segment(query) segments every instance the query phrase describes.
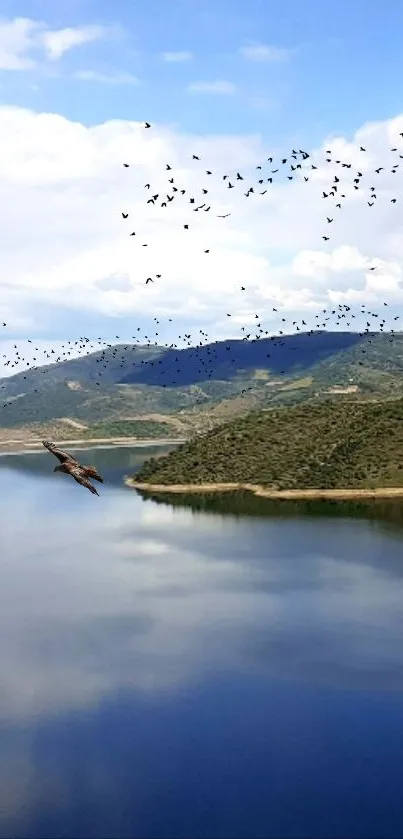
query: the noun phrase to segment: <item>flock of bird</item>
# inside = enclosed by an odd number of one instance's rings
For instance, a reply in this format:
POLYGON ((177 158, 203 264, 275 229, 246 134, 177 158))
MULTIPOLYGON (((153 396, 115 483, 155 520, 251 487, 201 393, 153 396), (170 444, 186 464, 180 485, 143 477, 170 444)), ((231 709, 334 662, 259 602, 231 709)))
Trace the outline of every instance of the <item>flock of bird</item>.
MULTIPOLYGON (((223 344, 229 351, 235 339, 255 343, 265 339, 273 346, 284 346, 286 336, 305 333, 309 337, 324 330, 335 329, 341 331, 352 328, 357 323, 355 330, 360 336, 369 340, 374 331, 389 334, 389 342, 393 341, 400 316, 396 315, 386 318, 388 302, 383 300, 383 313, 375 312, 364 304, 355 308, 346 304, 338 304, 331 308, 325 308, 319 313, 296 320, 282 316, 277 307, 271 307, 266 312, 254 313, 247 324, 239 326, 239 335, 229 342, 213 339, 205 329, 199 329, 196 333, 185 332, 169 343, 161 340, 159 330, 174 322, 170 317, 165 323, 160 319, 154 318, 155 330, 149 329, 147 334, 143 333, 141 327, 137 327, 135 333, 127 340, 116 334, 114 342, 82 336, 75 340, 68 340, 57 349, 53 348, 41 350, 31 339, 27 339, 37 354, 28 360, 20 351, 17 344, 13 345, 14 355, 3 354, 3 365, 14 371, 13 375, 20 373, 25 382, 33 371, 39 372, 46 377, 49 373, 49 362, 68 362, 84 356, 94 355, 94 364, 99 366, 92 378, 96 386, 101 387, 102 381, 109 382, 108 366, 112 364, 126 372, 129 365, 138 369, 145 367, 157 368, 162 362, 158 355, 144 359, 134 352, 139 349, 163 348, 170 352, 173 364, 181 365, 180 353, 186 350, 186 359, 194 358, 194 373, 206 380, 213 378, 216 364, 219 360, 218 347, 223 344), (277 317, 277 329, 265 322, 269 316, 271 322, 277 317), (135 359, 130 363, 130 352, 135 353, 135 359)), ((180 384, 177 377, 182 371, 181 366, 173 366, 170 371, 162 371, 160 380, 155 383, 163 388, 180 384)), ((3 403, 3 409, 12 404, 13 398, 3 403)), ((226 312, 226 318, 231 319, 236 313, 226 312)), ((8 390, 7 379, 0 389, 8 390)), ((291 345, 290 349, 295 352, 298 348, 291 345)), ((39 387, 32 392, 39 392, 39 387)))
MULTIPOLYGON (((218 344, 224 344, 228 354, 233 348, 233 340, 225 342, 214 341, 206 330, 200 329, 196 333, 188 332, 176 336, 173 341, 163 343, 159 334, 162 329, 174 330, 174 321, 170 317, 164 322, 154 316, 154 327, 145 334, 140 326, 134 328, 134 332, 124 344, 81 336, 75 340, 68 340, 58 348, 41 350, 32 338, 27 340, 34 348, 36 355, 27 360, 15 342, 13 355, 3 354, 3 365, 20 373, 25 381, 32 371, 40 372, 46 377, 49 371, 48 362, 61 362, 95 354, 94 361, 98 368, 93 378, 96 386, 108 381, 108 366, 112 364, 127 371, 128 366, 140 368, 147 366, 157 369, 163 362, 158 355, 144 359, 137 353, 131 363, 130 352, 142 348, 163 347, 171 351, 172 370, 161 369, 161 375, 154 382, 162 387, 180 386, 181 362, 181 351, 186 350, 187 363, 192 358, 197 381, 207 381, 213 378, 220 360, 218 344)), ((336 327, 349 328, 357 324, 355 331, 370 342, 373 331, 389 332, 389 341, 393 341, 399 315, 386 322, 386 307, 382 313, 372 311, 364 303, 355 308, 346 304, 339 304, 297 321, 282 316, 280 305, 248 317, 248 322, 239 327, 239 338, 252 343, 267 339, 267 348, 285 345, 286 335, 301 333, 311 336, 321 331, 336 327), (273 330, 273 321, 277 317, 277 330, 273 330)), ((319 167, 311 159, 311 155, 303 149, 294 149, 276 163, 273 155, 256 167, 257 177, 251 181, 241 172, 220 174, 219 179, 227 191, 241 186, 245 198, 266 195, 270 186, 278 181, 275 175, 285 173, 286 182, 302 178, 305 183, 319 167)), ((184 203, 193 212, 215 212, 207 178, 214 179, 215 174, 211 168, 204 169, 206 182, 201 189, 200 200, 198 195, 189 193, 178 180, 172 166, 166 162, 167 185, 165 191, 155 191, 150 182, 143 185, 148 194, 145 203, 166 209, 175 201, 184 203)), ((321 197, 333 206, 326 218, 328 226, 335 221, 334 210, 340 210, 347 198, 348 186, 355 190, 364 189, 364 173, 348 162, 332 156, 332 149, 327 149, 325 162, 344 171, 348 175, 333 174, 333 181, 321 197)), ((94 494, 98 494, 90 479, 104 481, 93 466, 82 466, 73 457, 46 440, 42 442, 46 449, 59 459, 60 463, 54 470, 68 474, 94 494)), ((378 198, 375 182, 368 186, 367 207, 374 207, 378 198)), ((202 164, 200 154, 192 154, 192 160, 196 165, 202 164)), ((232 214, 228 212, 216 213, 217 218, 224 219, 232 214)), ((389 170, 395 174, 400 164, 395 161, 389 170)), ((395 147, 390 150, 403 160, 403 154, 395 147)), ((370 175, 379 176, 385 167, 379 167, 370 175)), ((4 409, 12 404, 14 399, 10 398, 2 404, 4 409)), ((188 219, 183 225, 185 231, 190 230, 191 224, 188 219)), ((247 292, 247 285, 242 285, 239 290, 244 296, 247 292)), ((131 214, 122 211, 123 220, 127 221, 131 214)), ((226 318, 233 318, 236 313, 226 312, 226 318)), ((146 279, 146 285, 155 281, 151 276, 146 279)), ((362 145, 359 152, 364 155, 368 152, 362 145)), ((242 390, 242 396, 253 388, 249 387, 242 390)), ((125 339, 116 334, 115 340, 120 342, 125 339)), ((298 346, 288 346, 293 351, 297 352, 298 346)), ((330 235, 323 235, 323 240, 328 242, 330 235)), ((229 364, 237 360, 227 356, 229 364)), ((368 270, 376 270, 377 265, 371 265, 368 270)), ((41 386, 33 388, 33 392, 39 392, 41 386)), ((390 201, 395 205, 398 199, 394 197, 390 201)), ((124 168, 130 168, 130 163, 123 163, 124 168)), ((137 231, 131 231, 129 236, 136 236, 137 231)), ((7 389, 7 384, 1 384, 0 389, 7 389)), ((145 128, 150 129, 151 123, 145 123, 145 128)), ((154 279, 160 279, 162 275, 157 273, 154 279)), ((204 253, 210 253, 210 248, 205 248, 204 253)), ((383 308, 388 306, 387 301, 383 301, 383 308)), ((7 330, 7 323, 3 322, 3 328, 7 330)), ((362 354, 367 351, 360 345, 362 354)), ((269 359, 271 352, 265 353, 269 359)))
MULTIPOLYGON (((146 204, 167 209, 175 200, 175 207, 179 203, 194 213, 215 211, 210 194, 211 179, 217 178, 227 191, 241 186, 245 198, 256 196, 265 196, 272 185, 280 182, 281 175, 285 174, 285 182, 300 180, 306 184, 316 172, 321 173, 319 161, 313 164, 311 156, 306 150, 293 148, 286 157, 280 157, 277 162, 272 154, 265 162, 256 166, 257 177, 253 178, 238 171, 221 174, 215 173, 212 168, 202 169, 205 182, 198 193, 189 194, 189 190, 179 180, 172 165, 168 161, 165 165, 166 182, 164 186, 155 187, 148 181, 143 187, 147 191, 146 204)), ((329 165, 337 171, 326 190, 321 190, 321 198, 326 200, 330 209, 325 217, 327 226, 333 224, 336 220, 338 211, 342 209, 349 195, 359 190, 365 191, 366 203, 369 208, 373 208, 378 200, 378 191, 381 186, 379 179, 381 172, 386 171, 396 175, 403 155, 395 145, 389 150, 395 157, 387 167, 380 166, 364 174, 364 168, 353 167, 352 163, 335 156, 331 148, 325 150, 324 168, 329 165), (365 180, 370 174, 369 185, 365 180)), ((202 157, 198 154, 192 154, 191 162, 202 166, 202 157)), ((215 213, 217 218, 225 219, 232 215, 232 209, 222 213, 215 213)), ((188 231, 193 227, 189 217, 183 221, 183 230, 188 231)), ((154 279, 161 279, 161 273, 146 278, 145 284, 154 283, 154 279)), ((327 243, 330 239, 330 227, 322 235, 322 240, 327 243)), ((121 212, 123 220, 128 221, 131 214, 127 210, 121 212)), ((365 157, 369 151, 362 144, 358 151, 365 157)), ((395 205, 398 199, 394 195, 389 201, 395 205)), ((128 235, 133 236, 138 235, 138 231, 132 230, 128 235)), ((206 246, 203 253, 210 254, 211 248, 206 246)), ((128 170, 131 164, 126 162, 122 165, 128 170)), ((148 247, 149 242, 143 242, 141 247, 148 247)), ((403 131, 398 136, 403 139, 403 131)), ((152 126, 147 122, 146 127, 152 126)))
MULTIPOLYGON (((68 341, 58 356, 53 348, 45 352, 46 360, 51 360, 52 355, 56 355, 55 362, 76 358, 83 354, 91 355, 98 350, 98 357, 94 360, 102 369, 97 372, 95 385, 99 386, 105 370, 112 363, 126 369, 128 365, 128 351, 137 349, 136 344, 148 348, 161 345, 149 336, 140 337, 132 336, 135 342, 122 345, 105 342, 99 337, 94 343, 88 337, 82 337, 75 341, 68 341), (99 353, 99 346, 103 347, 99 353)), ((323 310, 315 316, 313 325, 308 330, 308 323, 303 319, 289 323, 295 333, 303 333, 309 337, 331 326, 343 325, 350 327, 354 318, 365 317, 365 328, 359 333, 361 337, 367 336, 369 344, 376 325, 380 333, 386 331, 387 323, 386 318, 370 310, 363 303, 356 313, 346 304, 338 304, 335 308, 323 310)), ((189 347, 195 362, 195 371, 206 381, 213 378, 215 369, 220 360, 217 349, 218 341, 209 341, 209 334, 200 328, 198 336, 192 336, 190 332, 178 337, 183 340, 182 346, 176 342, 162 345, 168 349, 175 349, 178 353, 173 359, 176 364, 180 364, 180 352, 189 347), (201 348, 206 349, 202 357, 201 348)), ((83 466, 70 454, 65 452, 49 441, 42 441, 45 448, 59 459, 59 463, 53 471, 67 474, 93 494, 100 495, 90 480, 96 480, 103 483, 103 479, 94 466, 83 466)), ((269 335, 269 330, 264 329, 261 316, 255 312, 253 325, 243 326, 239 329, 244 333, 242 340, 253 343, 266 338, 268 348, 285 345, 287 318, 281 317, 283 329, 279 329, 277 334, 269 335)), ((158 357, 135 361, 132 365, 156 367, 163 362, 158 357)), ((170 382, 159 381, 161 387, 178 384, 172 374, 180 374, 182 368, 176 367, 171 372, 170 382)), ((13 345, 16 351, 16 359, 11 366, 17 366, 26 359, 19 356, 17 345, 13 345)), ((234 347, 233 342, 224 343, 226 351, 230 352, 234 347)), ((388 331, 390 342, 394 340, 394 330, 392 326, 388 331)), ((241 396, 246 395, 253 388, 249 386, 241 390, 241 396)), ((48 372, 48 365, 38 367, 45 376, 48 372)), ((37 365, 33 366, 27 361, 27 369, 38 370, 37 365)), ((366 353, 366 349, 360 344, 361 353, 366 353)), ((290 346, 290 351, 297 351, 298 347, 290 346)), ((393 322, 399 321, 399 316, 393 316, 393 322)), ((4 403, 3 407, 12 404, 12 401, 4 403)), ((229 358, 229 364, 237 360, 229 358)), ((363 366, 364 362, 359 360, 358 364, 363 366)), ((278 312, 274 306, 272 312, 278 312)), ((34 349, 39 353, 39 346, 34 349)), ((272 354, 268 351, 267 358, 272 354)), ((280 375, 286 372, 282 369, 280 375)), ((384 301, 383 306, 389 305, 384 301)), ((158 337, 157 330, 154 337, 158 337)))

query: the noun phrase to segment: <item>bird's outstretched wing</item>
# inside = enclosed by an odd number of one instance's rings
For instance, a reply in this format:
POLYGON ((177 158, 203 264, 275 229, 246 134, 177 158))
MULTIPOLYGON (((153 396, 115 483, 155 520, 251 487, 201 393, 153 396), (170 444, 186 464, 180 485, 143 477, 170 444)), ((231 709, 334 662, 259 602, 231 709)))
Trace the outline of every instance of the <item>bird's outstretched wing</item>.
POLYGON ((60 449, 54 444, 48 441, 42 441, 45 448, 51 453, 56 456, 61 463, 64 463, 68 461, 73 463, 77 463, 76 459, 71 455, 65 452, 60 449))
POLYGON ((74 478, 76 482, 85 487, 93 494, 99 495, 99 494, 86 475, 84 470, 81 466, 77 465, 77 466, 72 465, 69 469, 69 474, 74 478))
POLYGON ((94 480, 96 480, 102 483, 104 482, 104 480, 97 470, 96 467, 92 466, 83 466, 82 469, 86 476, 94 480))

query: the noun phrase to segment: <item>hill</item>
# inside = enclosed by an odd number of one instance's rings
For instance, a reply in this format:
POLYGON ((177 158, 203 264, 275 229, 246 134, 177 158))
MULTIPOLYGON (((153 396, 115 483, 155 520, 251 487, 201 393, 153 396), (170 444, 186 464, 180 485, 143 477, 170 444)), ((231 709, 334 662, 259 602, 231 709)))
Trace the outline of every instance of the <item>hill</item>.
POLYGON ((25 371, 0 381, 0 429, 29 428, 33 423, 45 425, 68 419, 87 425, 98 423, 131 423, 158 415, 155 421, 164 422, 175 415, 182 424, 180 436, 189 436, 209 429, 226 420, 248 413, 251 409, 289 405, 329 397, 329 390, 337 400, 347 395, 352 399, 403 397, 403 334, 315 332, 252 340, 234 340, 197 347, 173 350, 155 346, 117 345, 74 359, 25 371))
POLYGON ((201 437, 187 442, 166 457, 145 461, 133 482, 156 484, 193 484, 236 483, 259 484, 275 490, 292 489, 317 489, 403 487, 403 399, 386 402, 337 402, 330 400, 277 409, 253 412, 246 417, 224 424, 201 437))
POLYGON ((275 374, 289 374, 307 370, 317 363, 341 351, 345 351, 365 341, 364 337, 352 332, 317 332, 311 333, 303 333, 265 338, 227 340, 197 347, 185 348, 180 350, 168 349, 153 363, 131 371, 120 380, 125 383, 138 383, 160 385, 166 381, 168 386, 187 386, 209 380, 224 382, 239 378, 248 378, 252 372, 258 369, 268 370, 275 374))
POLYGON ((78 382, 82 385, 99 385, 104 386, 119 383, 134 365, 138 365, 140 371, 139 378, 140 382, 143 366, 147 363, 152 371, 151 364, 166 352, 166 348, 147 345, 122 344, 105 347, 101 350, 94 352, 86 351, 82 344, 83 353, 79 357, 30 368, 24 371, 0 380, 4 394, 8 397, 15 397, 22 393, 27 394, 32 393, 38 388, 50 387, 59 384, 64 384, 69 381, 78 382))

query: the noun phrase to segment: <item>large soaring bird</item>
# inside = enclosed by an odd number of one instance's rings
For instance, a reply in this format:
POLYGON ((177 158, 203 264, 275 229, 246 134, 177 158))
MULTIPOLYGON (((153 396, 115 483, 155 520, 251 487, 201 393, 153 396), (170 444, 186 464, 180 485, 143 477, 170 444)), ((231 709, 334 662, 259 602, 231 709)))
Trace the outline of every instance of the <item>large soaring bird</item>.
POLYGON ((91 484, 90 479, 99 481, 103 483, 103 479, 99 474, 97 470, 94 466, 83 466, 71 455, 58 448, 52 443, 48 441, 42 441, 43 445, 48 451, 56 456, 61 463, 53 469, 54 472, 59 471, 70 475, 77 482, 88 489, 93 494, 99 495, 95 487, 91 484))

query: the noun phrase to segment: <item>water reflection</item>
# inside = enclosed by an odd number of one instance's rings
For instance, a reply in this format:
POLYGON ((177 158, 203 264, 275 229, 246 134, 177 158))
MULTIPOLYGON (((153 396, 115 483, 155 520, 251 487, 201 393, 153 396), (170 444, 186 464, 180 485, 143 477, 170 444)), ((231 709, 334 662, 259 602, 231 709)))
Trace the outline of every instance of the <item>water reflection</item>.
MULTIPOLYGON (((126 472, 130 474, 134 474, 146 458, 162 456, 175 448, 176 444, 132 447, 124 446, 105 447, 101 446, 87 450, 80 448, 66 447, 70 453, 80 461, 91 463, 103 474, 108 474, 108 485, 117 484, 121 489, 122 483, 122 475, 126 472)), ((20 472, 26 475, 51 475, 53 467, 58 463, 57 459, 46 452, 38 451, 19 455, 5 454, 0 455, 0 475, 2 469, 10 469, 14 472, 20 472)))
POLYGON ((32 837, 305 836, 393 836, 403 831, 398 782, 403 745, 402 660, 403 606, 402 531, 388 532, 375 520, 319 515, 263 514, 262 499, 193 498, 191 507, 179 496, 157 504, 121 486, 120 478, 145 456, 144 452, 100 450, 88 457, 108 479, 99 500, 50 470, 47 455, 0 459, 0 495, 2 506, 0 577, 0 655, 3 667, 0 688, 0 835, 32 837))
POLYGON ((318 518, 344 518, 357 519, 364 518, 370 521, 380 522, 403 529, 403 504, 401 498, 391 499, 369 499, 336 501, 330 500, 274 500, 254 495, 250 492, 185 494, 150 493, 138 490, 141 497, 151 499, 156 503, 172 507, 190 509, 195 513, 224 515, 239 518, 249 517, 258 518, 273 517, 279 519, 293 519, 311 516, 318 518))

